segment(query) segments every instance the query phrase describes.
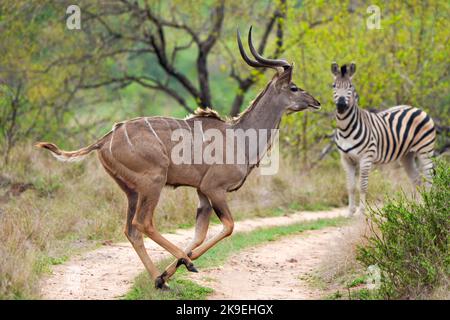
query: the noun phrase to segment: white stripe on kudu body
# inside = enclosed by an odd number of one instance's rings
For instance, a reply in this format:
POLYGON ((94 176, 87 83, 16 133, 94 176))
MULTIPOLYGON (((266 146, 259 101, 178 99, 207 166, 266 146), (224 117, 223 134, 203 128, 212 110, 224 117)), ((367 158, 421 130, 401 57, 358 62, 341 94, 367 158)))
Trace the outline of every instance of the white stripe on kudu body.
POLYGON ((133 146, 130 140, 126 127, 126 122, 124 122, 123 125, 124 132, 127 142, 131 148, 133 146))
POLYGON ((358 96, 352 82, 352 78, 357 66, 353 64, 349 66, 343 65, 340 69, 337 64, 333 63, 331 69, 335 79, 333 86, 333 97, 337 108, 336 113, 337 128, 335 134, 335 142, 341 154, 343 166, 347 174, 347 181, 349 196, 349 213, 353 214, 356 210, 355 200, 356 184, 355 176, 358 165, 360 170, 360 212, 364 212, 365 199, 368 186, 368 178, 370 171, 374 164, 382 164, 400 160, 404 166, 407 173, 414 184, 420 184, 420 175, 415 163, 416 157, 422 174, 426 181, 426 186, 430 185, 433 166, 431 158, 433 153, 436 134, 433 120, 423 111, 417 108, 405 105, 398 106, 379 112, 369 112, 358 107, 358 96))
POLYGON ((160 144, 164 146, 163 142, 161 140, 151 125, 152 124, 148 121, 147 117, 144 117, 144 121, 145 121, 150 130, 153 134, 158 140, 160 143, 160 144))

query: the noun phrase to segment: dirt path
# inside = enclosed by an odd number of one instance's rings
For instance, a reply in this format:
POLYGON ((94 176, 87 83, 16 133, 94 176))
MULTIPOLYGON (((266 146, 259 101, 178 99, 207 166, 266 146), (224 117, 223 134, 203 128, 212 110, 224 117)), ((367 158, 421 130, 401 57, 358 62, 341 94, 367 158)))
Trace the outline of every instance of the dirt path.
MULTIPOLYGON (((53 267, 51 276, 44 279, 41 284, 41 296, 45 299, 116 299, 125 294, 131 288, 134 278, 145 269, 129 243, 115 243, 81 255, 75 256, 66 263, 53 267)), ((247 232, 262 227, 288 225, 303 221, 313 220, 321 218, 332 218, 345 215, 346 209, 335 209, 330 211, 316 212, 302 212, 280 217, 261 218, 239 221, 235 223, 235 232, 247 232)), ((172 233, 164 235, 171 241, 181 246, 186 245, 192 238, 194 229, 182 229, 172 233)), ((145 245, 153 261, 158 261, 169 256, 166 252, 150 240, 146 238, 145 245)), ((222 226, 215 225, 210 228, 208 235, 218 232, 222 226)))
POLYGON ((200 284, 212 288, 215 292, 208 299, 321 299, 328 293, 310 284, 307 280, 331 253, 335 244, 340 242, 352 228, 352 225, 343 227, 332 227, 319 230, 305 232, 300 235, 287 237, 275 242, 251 248, 236 254, 227 261, 224 266, 205 270, 197 274, 190 274, 189 278, 200 284))

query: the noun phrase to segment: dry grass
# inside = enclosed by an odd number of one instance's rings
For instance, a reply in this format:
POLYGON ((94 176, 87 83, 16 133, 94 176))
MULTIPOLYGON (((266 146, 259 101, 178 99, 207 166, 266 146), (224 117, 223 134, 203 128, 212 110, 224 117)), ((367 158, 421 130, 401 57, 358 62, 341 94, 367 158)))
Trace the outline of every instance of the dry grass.
MULTIPOLYGON (((126 241, 122 231, 125 217, 126 199, 120 190, 102 168, 95 156, 91 156, 83 162, 68 164, 57 162, 50 155, 26 145, 23 149, 17 148, 13 152, 10 165, 0 171, 0 298, 28 298, 38 297, 39 290, 38 283, 39 277, 49 270, 49 265, 61 263, 75 252, 91 248, 107 240, 118 241, 126 241), (11 190, 11 183, 29 183, 34 186, 17 196, 8 197, 6 194, 11 190)), ((309 172, 297 169, 281 158, 280 172, 274 176, 260 176, 257 171, 253 172, 245 184, 239 191, 229 194, 230 206, 236 220, 257 216, 280 215, 290 211, 305 210, 321 210, 346 204, 346 192, 344 175, 338 160, 329 158, 309 172)), ((195 189, 182 187, 175 190, 167 188, 163 193, 156 214, 156 224, 162 231, 194 225, 197 200, 195 189)), ((390 189, 390 185, 381 173, 374 173, 370 186, 370 193, 374 195, 384 194, 390 189)), ((371 198, 382 199, 378 196, 371 198)))
POLYGON ((347 288, 352 281, 365 272, 356 260, 357 246, 364 242, 364 236, 370 232, 364 217, 356 216, 352 224, 345 229, 339 242, 330 243, 329 254, 326 260, 323 261, 320 268, 315 273, 313 279, 313 283, 320 286, 324 291, 329 293, 338 292, 343 292, 346 294, 347 288))
MULTIPOLYGON (((356 259, 357 253, 357 247, 364 244, 368 235, 372 232, 368 226, 366 219, 362 216, 356 216, 353 223, 345 229, 339 242, 330 244, 329 253, 326 260, 322 262, 321 268, 314 273, 311 284, 321 287, 328 296, 325 294, 324 298, 328 297, 350 299, 360 299, 353 293, 365 286, 365 279, 366 271, 356 259)), ((379 205, 388 193, 404 190, 408 194, 413 195, 413 188, 409 181, 405 172, 397 163, 377 168, 370 174, 369 183, 368 202, 372 205, 379 205)))

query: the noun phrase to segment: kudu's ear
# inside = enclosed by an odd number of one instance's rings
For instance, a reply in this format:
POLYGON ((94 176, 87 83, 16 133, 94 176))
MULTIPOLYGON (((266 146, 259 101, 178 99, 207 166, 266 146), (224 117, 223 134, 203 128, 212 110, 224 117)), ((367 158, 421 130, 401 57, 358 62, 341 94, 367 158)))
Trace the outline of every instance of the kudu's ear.
POLYGON ((355 75, 356 69, 356 64, 352 62, 349 67, 349 76, 350 78, 353 77, 354 73, 355 75))
POLYGON ((331 71, 333 75, 337 76, 339 72, 339 65, 335 62, 334 61, 331 65, 331 71))
POLYGON ((294 65, 292 63, 290 66, 284 69, 284 71, 280 72, 280 73, 276 80, 275 84, 277 88, 280 88, 284 86, 288 86, 292 81, 292 74, 294 65))

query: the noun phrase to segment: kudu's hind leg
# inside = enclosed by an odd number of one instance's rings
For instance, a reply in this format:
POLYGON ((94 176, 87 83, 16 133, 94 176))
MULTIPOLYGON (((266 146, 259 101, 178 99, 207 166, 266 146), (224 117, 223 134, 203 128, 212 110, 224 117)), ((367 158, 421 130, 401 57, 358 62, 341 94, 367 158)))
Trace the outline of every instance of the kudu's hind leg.
POLYGON ((132 223, 137 207, 138 197, 137 192, 133 194, 128 196, 128 205, 127 218, 125 230, 125 234, 135 250, 153 280, 157 279, 159 272, 149 256, 144 245, 143 235, 132 223))
MULTIPOLYGON (((198 190, 197 192, 199 197, 199 204, 197 210, 195 230, 195 234, 193 239, 184 250, 186 254, 190 255, 192 250, 197 247, 201 245, 206 237, 209 225, 209 222, 212 211, 212 207, 209 200, 203 193, 198 190)), ((175 273, 180 264, 179 260, 175 260, 165 269, 164 276, 160 278, 165 281, 172 275, 175 273)))
POLYGON ((133 190, 126 185, 122 180, 118 179, 106 165, 106 163, 100 158, 101 161, 107 173, 112 177, 127 196, 128 201, 127 216, 126 224, 124 232, 126 236, 130 242, 153 280, 157 278, 159 272, 147 253, 145 248, 143 239, 143 235, 132 223, 134 217, 137 209, 138 193, 133 190))

